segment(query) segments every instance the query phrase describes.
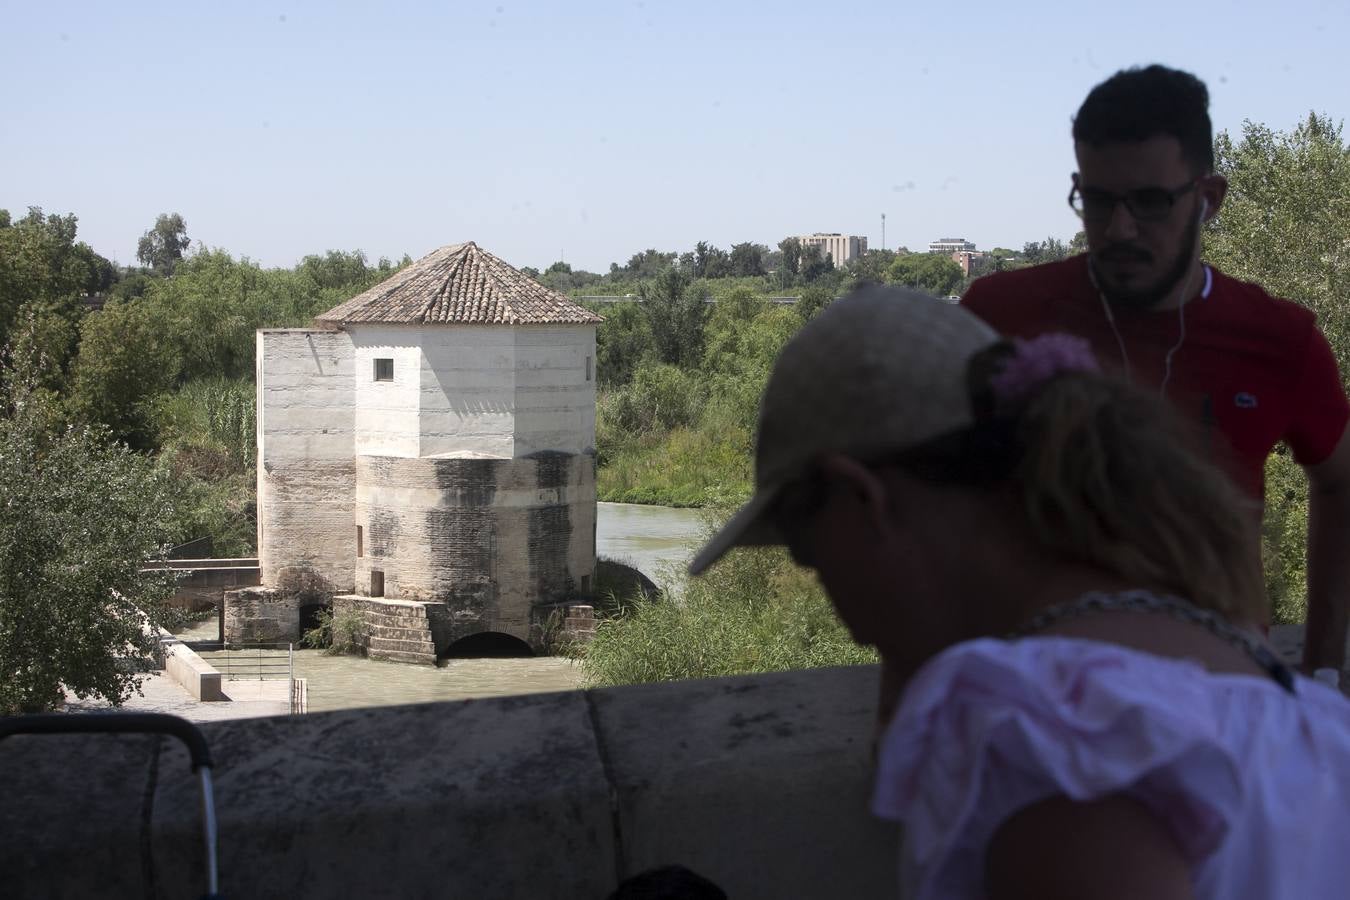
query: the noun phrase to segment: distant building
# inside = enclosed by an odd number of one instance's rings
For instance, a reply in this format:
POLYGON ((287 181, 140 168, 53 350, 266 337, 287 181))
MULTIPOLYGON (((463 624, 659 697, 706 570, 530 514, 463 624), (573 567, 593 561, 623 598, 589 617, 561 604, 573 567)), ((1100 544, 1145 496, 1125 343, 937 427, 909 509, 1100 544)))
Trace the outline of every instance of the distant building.
POLYGON ((831 258, 835 266, 842 266, 849 262, 866 254, 868 247, 867 238, 862 236, 846 235, 839 233, 816 233, 811 235, 796 237, 802 247, 820 247, 823 256, 831 258))
POLYGON ((963 238, 943 238, 929 244, 929 253, 949 255, 960 252, 973 252, 977 249, 975 243, 967 241, 963 238))
POLYGON ((950 258, 960 266, 965 277, 982 274, 988 257, 986 253, 963 250, 952 253, 950 258))
POLYGON ((225 600, 226 640, 298 641, 307 607, 330 603, 363 615, 369 657, 431 663, 455 641, 485 632, 505 634, 538 649, 556 604, 590 593, 595 561, 595 339, 599 317, 470 242, 441 248, 317 318, 313 329, 261 329, 257 336, 257 530, 262 587, 233 592, 225 600))

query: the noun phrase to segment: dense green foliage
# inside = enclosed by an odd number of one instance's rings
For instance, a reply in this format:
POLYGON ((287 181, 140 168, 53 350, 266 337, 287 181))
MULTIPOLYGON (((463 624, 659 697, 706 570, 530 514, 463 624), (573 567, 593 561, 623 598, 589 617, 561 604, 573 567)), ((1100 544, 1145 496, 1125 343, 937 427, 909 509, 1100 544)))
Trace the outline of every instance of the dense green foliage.
POLYGON ((353 606, 335 610, 325 607, 315 615, 316 624, 304 633, 301 641, 304 646, 325 650, 326 655, 356 655, 362 652, 361 638, 366 630, 365 620, 360 610, 353 606))
MULTIPOLYGON (((1300 302, 1313 310, 1335 353, 1343 378, 1350 373, 1350 225, 1350 149, 1343 140, 1341 127, 1325 116, 1312 115, 1289 132, 1276 132, 1261 124, 1246 123, 1239 141, 1224 133, 1216 139, 1216 169, 1229 180, 1229 194, 1206 236, 1207 257, 1229 275, 1260 283, 1273 294, 1300 302)), ((1276 621, 1303 621, 1306 604, 1306 538, 1308 487, 1305 475, 1283 447, 1268 460, 1265 541, 1267 585, 1276 621)))
POLYGON ((6 372, 11 389, 9 414, 0 420, 0 568, 0 714, 54 709, 63 703, 63 687, 80 698, 99 697, 121 703, 135 688, 135 663, 148 661, 158 642, 148 627, 168 624, 169 576, 142 572, 143 563, 163 557, 171 534, 172 492, 167 475, 146 458, 111 442, 98 428, 62 425, 49 402, 11 369, 6 372))

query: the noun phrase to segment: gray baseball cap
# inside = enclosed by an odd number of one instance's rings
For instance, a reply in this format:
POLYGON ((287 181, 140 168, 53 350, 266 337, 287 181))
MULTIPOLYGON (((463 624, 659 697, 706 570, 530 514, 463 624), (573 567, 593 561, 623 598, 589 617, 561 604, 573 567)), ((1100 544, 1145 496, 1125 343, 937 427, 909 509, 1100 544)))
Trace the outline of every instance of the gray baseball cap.
POLYGON ((690 575, 700 574, 733 547, 773 545, 784 542, 769 514, 783 486, 805 474, 812 462, 828 451, 864 458, 882 452, 898 452, 974 424, 967 380, 967 365, 972 355, 1000 341, 998 333, 965 309, 914 290, 875 285, 859 289, 825 308, 785 345, 775 364, 761 400, 756 439, 754 495, 697 554, 689 566, 690 575))

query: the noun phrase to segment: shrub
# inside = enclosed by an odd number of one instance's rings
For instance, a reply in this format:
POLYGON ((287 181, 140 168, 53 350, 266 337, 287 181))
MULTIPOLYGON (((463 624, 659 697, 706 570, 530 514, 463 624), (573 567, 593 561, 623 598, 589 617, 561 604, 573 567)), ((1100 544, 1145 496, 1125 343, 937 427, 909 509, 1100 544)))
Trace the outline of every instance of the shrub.
POLYGON ((329 607, 319 611, 315 617, 317 624, 305 632, 301 643, 310 648, 324 649, 328 655, 360 655, 363 650, 362 638, 366 627, 361 611, 353 606, 334 611, 329 607))

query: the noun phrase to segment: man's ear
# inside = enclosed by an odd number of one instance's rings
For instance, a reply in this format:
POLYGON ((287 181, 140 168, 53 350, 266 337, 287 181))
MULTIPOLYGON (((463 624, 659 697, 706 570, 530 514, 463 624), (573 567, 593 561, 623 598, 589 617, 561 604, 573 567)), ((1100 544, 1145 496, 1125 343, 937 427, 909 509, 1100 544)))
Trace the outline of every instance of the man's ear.
POLYGON ((1217 215, 1226 196, 1228 185, 1226 178, 1222 175, 1212 174, 1204 177, 1200 183, 1199 188, 1200 198, 1204 203, 1205 209, 1201 225, 1209 221, 1217 215))
POLYGON ((853 458, 840 453, 828 453, 821 456, 817 463, 820 471, 830 481, 832 489, 844 491, 848 497, 861 506, 865 520, 880 532, 889 526, 889 510, 887 485, 876 473, 853 458))

